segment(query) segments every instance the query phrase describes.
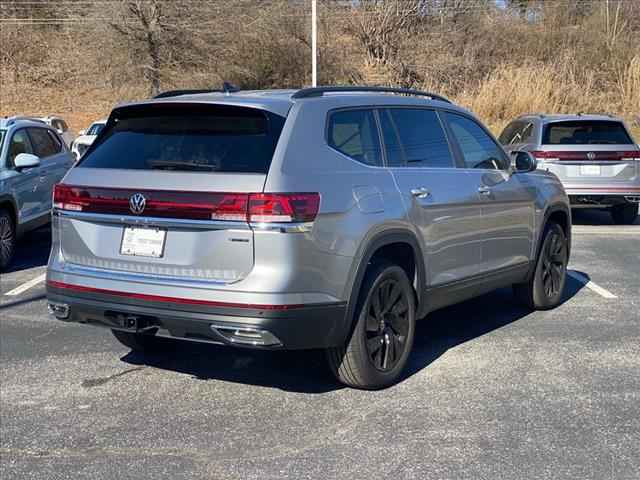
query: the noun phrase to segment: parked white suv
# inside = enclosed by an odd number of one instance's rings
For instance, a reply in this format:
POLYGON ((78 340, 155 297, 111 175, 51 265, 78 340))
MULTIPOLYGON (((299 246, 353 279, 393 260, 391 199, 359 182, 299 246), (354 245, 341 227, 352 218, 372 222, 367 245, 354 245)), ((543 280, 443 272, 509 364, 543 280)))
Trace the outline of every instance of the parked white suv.
POLYGON ((106 118, 92 123, 90 127, 85 131, 83 130, 79 132, 79 136, 74 140, 71 149, 76 158, 79 159, 88 149, 95 140, 100 132, 102 131, 106 123, 106 118))

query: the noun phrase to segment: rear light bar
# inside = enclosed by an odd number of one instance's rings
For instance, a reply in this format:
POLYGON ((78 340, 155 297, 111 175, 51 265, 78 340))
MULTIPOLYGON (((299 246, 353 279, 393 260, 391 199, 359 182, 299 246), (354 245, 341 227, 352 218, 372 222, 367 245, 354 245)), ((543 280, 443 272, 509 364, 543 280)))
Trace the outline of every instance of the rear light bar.
POLYGON ((640 151, 596 151, 592 152, 582 151, 532 151, 531 154, 538 159, 549 161, 621 161, 640 160, 640 151), (589 158, 589 153, 593 154, 592 158, 589 158))
POLYGON ((318 193, 244 193, 190 192, 143 190, 139 191, 114 188, 98 188, 57 184, 54 189, 53 206, 59 210, 120 215, 137 215, 149 217, 175 218, 197 220, 216 220, 255 223, 289 223, 310 222, 314 220, 319 210, 320 197, 318 193))

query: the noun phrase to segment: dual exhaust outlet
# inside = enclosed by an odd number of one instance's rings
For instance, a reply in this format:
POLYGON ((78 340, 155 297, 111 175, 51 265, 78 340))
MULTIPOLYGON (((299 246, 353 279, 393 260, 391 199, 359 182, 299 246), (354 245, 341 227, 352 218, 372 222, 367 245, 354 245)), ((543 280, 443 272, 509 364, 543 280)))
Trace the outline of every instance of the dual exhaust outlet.
MULTIPOLYGON (((258 347, 277 347, 282 346, 282 342, 274 334, 267 330, 253 327, 240 327, 215 324, 211 324, 210 329, 231 344, 258 347)), ((157 329, 157 326, 150 326, 144 322, 142 318, 135 315, 119 315, 119 319, 122 327, 128 330, 134 330, 141 333, 146 330, 157 329)), ((59 320, 67 320, 70 315, 70 306, 64 303, 49 301, 47 305, 49 313, 59 320)))

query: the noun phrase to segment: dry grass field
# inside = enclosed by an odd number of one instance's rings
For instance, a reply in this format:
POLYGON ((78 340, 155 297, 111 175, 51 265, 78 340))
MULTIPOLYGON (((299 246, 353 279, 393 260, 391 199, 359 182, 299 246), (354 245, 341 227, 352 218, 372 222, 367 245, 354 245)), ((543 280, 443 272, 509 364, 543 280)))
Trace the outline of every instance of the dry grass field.
MULTIPOLYGON (((363 1, 355 7, 349 2, 319 1, 319 83, 399 85, 441 92, 476 113, 498 133, 511 118, 526 112, 604 112, 624 117, 640 140, 640 2, 625 0, 540 1, 532 0, 505 1, 500 8, 492 0, 391 0, 384 2, 363 1)), ((250 0, 195 2, 191 0, 126 0, 105 2, 0 2, 0 115, 25 114, 60 114, 77 130, 106 115, 119 102, 145 98, 157 91, 175 88, 217 88, 226 79, 244 88, 296 87, 310 84, 310 21, 307 2, 289 0, 261 1, 250 0)))

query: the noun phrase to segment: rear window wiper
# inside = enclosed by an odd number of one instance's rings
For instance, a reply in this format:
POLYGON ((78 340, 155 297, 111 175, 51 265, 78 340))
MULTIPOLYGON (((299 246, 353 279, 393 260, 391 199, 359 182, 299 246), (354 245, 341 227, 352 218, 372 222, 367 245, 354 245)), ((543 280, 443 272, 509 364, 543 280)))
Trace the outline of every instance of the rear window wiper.
POLYGON ((191 162, 173 161, 151 161, 147 163, 151 169, 185 171, 183 170, 202 171, 215 171, 219 169, 216 166, 208 164, 195 163, 191 162))

